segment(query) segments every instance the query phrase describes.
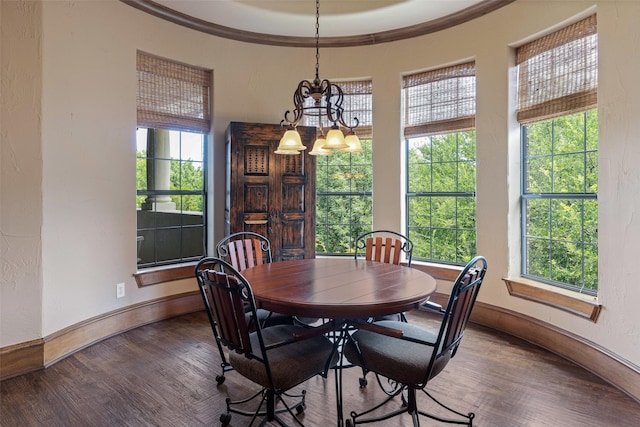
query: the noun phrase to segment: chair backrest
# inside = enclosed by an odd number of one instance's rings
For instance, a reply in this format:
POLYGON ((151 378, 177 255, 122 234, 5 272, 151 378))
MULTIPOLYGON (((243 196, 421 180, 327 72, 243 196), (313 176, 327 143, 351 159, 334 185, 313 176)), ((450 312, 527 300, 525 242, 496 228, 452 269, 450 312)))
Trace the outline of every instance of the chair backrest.
POLYGON ((217 256, 231 264, 236 270, 241 271, 254 266, 272 262, 272 256, 270 242, 265 236, 252 232, 239 232, 230 235, 219 241, 216 245, 217 256))
POLYGON ((257 318, 255 303, 250 285, 242 275, 232 265, 219 258, 210 257, 202 259, 196 266, 195 273, 208 316, 211 323, 215 339, 220 343, 233 351, 263 360, 264 344, 259 324, 256 331, 261 348, 257 349, 252 348, 250 337, 251 330, 248 325, 247 306, 252 317, 257 318))
POLYGON ((385 263, 399 264, 403 254, 409 266, 411 265, 413 246, 412 241, 407 237, 399 233, 389 230, 375 230, 360 235, 356 240, 355 247, 355 253, 354 255, 356 259, 363 256, 365 259, 385 263))
POLYGON ((487 270, 487 263, 485 257, 477 256, 466 265, 457 278, 452 289, 443 317, 431 362, 427 375, 427 379, 438 373, 432 370, 440 371, 449 359, 454 358, 468 322, 480 288, 487 270), (436 363, 439 358, 443 358, 444 363, 436 363))

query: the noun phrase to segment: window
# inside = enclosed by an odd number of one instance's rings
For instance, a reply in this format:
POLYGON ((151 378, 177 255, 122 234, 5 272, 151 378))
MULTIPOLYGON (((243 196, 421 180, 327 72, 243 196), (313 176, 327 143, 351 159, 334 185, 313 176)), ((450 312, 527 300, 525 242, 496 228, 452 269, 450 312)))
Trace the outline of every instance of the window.
MULTIPOLYGON (((360 153, 335 152, 328 156, 316 156, 316 253, 326 255, 353 254, 356 236, 372 229, 372 81, 349 81, 347 82, 333 82, 341 87, 344 93, 344 116, 348 124, 353 117, 357 117, 360 124, 356 131, 360 139, 364 151, 360 153)), ((305 123, 316 127, 318 123, 305 123)), ((329 125, 324 123, 325 128, 329 125)))
POLYGON ((597 265, 598 261, 597 238, 598 125, 597 108, 597 43, 596 20, 595 15, 518 48, 516 53, 518 69, 518 117, 522 130, 522 191, 521 195, 522 233, 522 276, 591 295, 597 295, 597 265))
POLYGON ((137 59, 138 91, 137 96, 138 116, 136 176, 137 188, 136 204, 137 218, 138 268, 197 260, 206 254, 206 238, 205 143, 210 124, 210 102, 211 72, 138 52, 137 59))
POLYGON ((407 234, 414 244, 413 259, 463 265, 476 255, 475 196, 476 183, 475 92, 475 63, 471 62, 403 77, 404 132, 406 140, 406 222, 407 234))

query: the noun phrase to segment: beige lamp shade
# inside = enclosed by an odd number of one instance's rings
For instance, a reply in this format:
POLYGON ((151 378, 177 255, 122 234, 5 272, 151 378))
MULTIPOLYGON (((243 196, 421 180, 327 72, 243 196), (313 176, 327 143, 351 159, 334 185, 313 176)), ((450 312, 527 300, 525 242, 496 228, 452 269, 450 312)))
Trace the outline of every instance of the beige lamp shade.
POLYGON ((348 147, 340 150, 343 152, 351 152, 356 153, 363 152, 363 149, 361 145, 360 141, 358 137, 354 132, 348 134, 345 138, 345 143, 346 143, 348 147))
POLYGON ((301 138, 297 130, 293 129, 288 129, 285 133, 281 139, 278 147, 275 153, 278 154, 297 154, 301 151, 306 149, 307 147, 302 144, 301 138))
POLYGON ((309 153, 310 155, 314 155, 327 156, 331 155, 331 150, 324 149, 323 147, 326 143, 326 139, 322 136, 317 139, 316 140, 311 151, 309 153))
POLYGON ((326 136, 326 142, 322 148, 330 150, 335 149, 341 149, 348 148, 348 145, 346 144, 344 136, 341 130, 336 126, 329 131, 326 136))

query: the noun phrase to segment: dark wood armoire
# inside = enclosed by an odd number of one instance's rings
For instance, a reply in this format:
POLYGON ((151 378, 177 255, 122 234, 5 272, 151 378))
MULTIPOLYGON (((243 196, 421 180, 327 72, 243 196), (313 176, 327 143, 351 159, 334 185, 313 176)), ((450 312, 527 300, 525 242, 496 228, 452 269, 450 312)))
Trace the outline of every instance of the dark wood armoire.
POLYGON ((315 258, 315 158, 308 154, 317 135, 314 127, 298 127, 302 142, 308 148, 297 155, 282 155, 274 153, 284 132, 280 125, 236 122, 231 122, 226 132, 226 171, 225 234, 229 234, 242 231, 251 231, 267 236, 272 244, 273 261, 310 258, 315 258))

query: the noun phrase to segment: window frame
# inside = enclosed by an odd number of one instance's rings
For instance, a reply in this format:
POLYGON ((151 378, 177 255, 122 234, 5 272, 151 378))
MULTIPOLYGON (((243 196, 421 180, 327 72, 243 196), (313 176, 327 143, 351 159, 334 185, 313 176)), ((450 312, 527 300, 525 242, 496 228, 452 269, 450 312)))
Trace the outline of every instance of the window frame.
MULTIPOLYGON (((520 232, 521 246, 521 276, 527 279, 540 282, 588 296, 597 296, 597 291, 585 287, 585 262, 584 247, 585 243, 584 216, 584 208, 582 214, 581 241, 571 241, 573 243, 582 245, 581 272, 581 285, 561 282, 553 279, 553 259, 551 249, 549 257, 549 278, 529 273, 528 265, 530 261, 528 257, 528 242, 530 241, 527 224, 528 203, 532 200, 549 200, 549 219, 553 213, 551 203, 555 200, 577 200, 581 201, 592 200, 597 201, 597 192, 584 192, 580 193, 572 192, 527 192, 527 178, 529 159, 527 155, 527 129, 532 123, 520 125, 521 155, 521 162, 522 168, 520 176, 521 180, 520 202, 521 216, 520 232)), ((579 114, 584 116, 583 121, 584 125, 582 145, 584 149, 583 154, 585 158, 583 167, 586 171, 587 166, 586 155, 595 151, 587 149, 587 114, 593 110, 567 114, 549 119, 553 130, 555 120, 572 115, 579 114)), ((549 220, 549 243, 552 248, 554 242, 566 241, 566 239, 554 238, 553 233, 553 224, 549 220)), ((552 130, 552 150, 550 154, 552 165, 556 154, 554 151, 554 133, 552 130)), ((598 247, 596 235, 595 249, 598 247)))
MULTIPOLYGON (((474 216, 473 221, 476 225, 475 217, 477 212, 477 191, 411 191, 410 184, 409 149, 412 139, 429 138, 430 140, 434 137, 455 134, 456 140, 456 160, 447 162, 455 162, 457 171, 460 162, 468 163, 470 162, 474 164, 474 187, 477 188, 477 178, 476 157, 472 160, 467 160, 461 161, 458 156, 458 152, 460 134, 471 130, 463 130, 421 137, 405 139, 405 223, 406 235, 412 239, 412 230, 420 228, 428 228, 431 234, 442 227, 419 227, 411 224, 410 217, 410 203, 411 199, 441 197, 456 197, 456 214, 454 221, 456 225, 454 229, 456 234, 456 258, 458 258, 457 251, 458 233, 466 229, 456 226, 459 223, 458 218, 457 199, 461 197, 469 197, 473 199, 474 211, 474 216)), ((413 260, 456 266, 463 266, 471 259, 450 260, 446 260, 434 258, 433 244, 433 239, 430 239, 430 252, 429 257, 421 257, 414 245, 413 260)), ((473 249, 477 248, 477 227, 473 227, 474 238, 473 249)), ((474 153, 477 153, 476 147, 477 147, 474 129, 474 153)), ((428 162, 432 164, 435 162, 428 162)))
MULTIPOLYGON (((597 295, 597 271, 594 291, 585 287, 585 243, 595 246, 597 267, 597 192, 587 192, 588 179, 587 170, 587 114, 594 111, 597 116, 598 38, 596 13, 528 42, 516 48, 515 52, 517 102, 516 117, 520 125, 520 159, 521 163, 519 208, 520 212, 520 272, 521 280, 549 285, 559 290, 565 290, 592 297, 597 295), (575 192, 576 188, 555 188, 555 175, 551 175, 550 181, 546 187, 539 187, 537 193, 526 188, 530 174, 529 162, 531 157, 526 152, 527 130, 532 124, 550 121, 551 130, 548 143, 555 144, 555 121, 576 114, 584 114, 583 121, 582 150, 574 151, 572 155, 583 153, 583 192, 575 192), (570 243, 581 243, 580 284, 564 283, 553 277, 554 260, 553 243, 568 239, 553 238, 553 201, 569 201, 582 200, 580 215, 580 239, 576 241, 574 233, 571 240, 563 243, 570 248, 570 243), (531 220, 529 208, 533 200, 549 200, 547 217, 535 221, 548 224, 548 278, 533 274, 528 270, 531 264, 529 246, 531 236, 527 227, 531 220), (584 201, 596 200, 595 243, 586 242, 584 201)), ((555 174, 555 148, 550 145, 551 166, 548 174, 555 174)), ((568 275, 564 280, 571 279, 568 275)))
MULTIPOLYGON (((403 132, 404 136, 405 208, 404 226, 406 234, 410 239, 419 227, 411 224, 411 201, 427 197, 431 206, 434 197, 455 197, 455 218, 452 218, 455 232, 455 244, 453 257, 442 259, 435 259, 433 232, 438 229, 446 231, 452 227, 432 227, 432 208, 429 208, 429 227, 423 227, 429 229, 429 253, 427 257, 420 256, 419 249, 414 246, 413 259, 426 262, 457 266, 465 265, 475 254, 477 246, 477 228, 476 224, 477 204, 476 194, 477 188, 477 142, 475 130, 476 98, 476 64, 474 60, 461 63, 410 74, 403 76, 402 91, 403 132), (433 174, 429 177, 430 191, 413 191, 411 184, 410 146, 414 140, 425 137, 433 148, 433 138, 438 137, 448 137, 454 134, 456 147, 455 160, 446 160, 456 164, 456 191, 433 191, 433 174), (469 162, 460 158, 460 140, 462 133, 473 131, 473 143, 474 151, 473 160, 474 186, 473 191, 458 191, 459 164, 469 162), (459 226, 459 199, 471 197, 473 201, 473 254, 468 254, 468 259, 458 251, 459 234, 464 228, 459 226)), ((433 154, 428 163, 433 166, 433 154)))
MULTIPOLYGON (((180 163, 180 173, 182 173, 182 164, 186 162, 194 162, 201 163, 202 169, 202 184, 200 190, 186 190, 182 189, 168 190, 162 190, 136 189, 136 196, 176 196, 180 197, 193 195, 202 197, 202 220, 200 224, 185 224, 184 217, 186 211, 181 208, 175 210, 181 212, 174 214, 180 216, 179 225, 145 227, 140 227, 139 216, 136 222, 136 230, 138 237, 149 233, 156 234, 158 230, 180 230, 180 242, 179 257, 165 260, 158 260, 157 239, 153 238, 153 261, 143 262, 139 259, 137 263, 137 269, 144 269, 191 262, 196 261, 207 254, 207 235, 208 231, 207 210, 207 178, 208 172, 207 161, 207 146, 208 134, 200 133, 202 140, 202 160, 184 159, 182 145, 183 130, 173 129, 168 132, 178 132, 180 140, 178 150, 180 154, 178 158, 151 157, 139 157, 136 149, 136 160, 153 161, 158 160, 180 163), (197 255, 185 256, 182 245, 184 230, 188 228, 202 228, 202 251, 197 255)), ((141 214, 141 209, 136 208, 137 216, 141 214)), ((151 209, 154 213, 162 212, 151 209)), ((155 222, 158 215, 154 215, 155 222)), ((197 132, 188 132, 194 134, 197 132)))

